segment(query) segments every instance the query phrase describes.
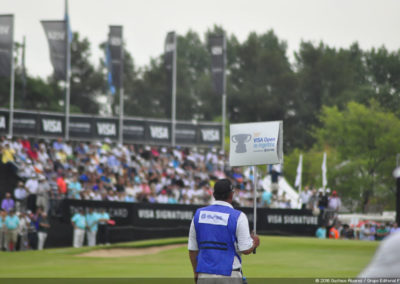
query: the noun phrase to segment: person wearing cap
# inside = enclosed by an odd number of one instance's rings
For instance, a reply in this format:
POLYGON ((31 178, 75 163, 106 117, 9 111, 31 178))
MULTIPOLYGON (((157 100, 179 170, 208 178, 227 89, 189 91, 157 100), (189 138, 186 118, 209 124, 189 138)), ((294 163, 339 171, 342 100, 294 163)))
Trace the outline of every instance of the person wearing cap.
POLYGON ((332 194, 328 201, 328 209, 332 210, 330 211, 338 212, 340 209, 341 205, 341 201, 339 197, 338 196, 337 192, 334 190, 332 193, 332 194))
POLYGON ((255 235, 250 235, 249 224, 246 216, 243 212, 234 209, 231 205, 234 193, 232 183, 227 179, 222 179, 215 182, 213 195, 215 199, 212 205, 198 209, 195 214, 190 227, 188 246, 190 260, 193 268, 195 280, 199 283, 214 283, 215 278, 227 278, 230 284, 237 283, 242 283, 241 262, 241 254, 249 254, 255 250, 259 245, 259 238, 255 235))

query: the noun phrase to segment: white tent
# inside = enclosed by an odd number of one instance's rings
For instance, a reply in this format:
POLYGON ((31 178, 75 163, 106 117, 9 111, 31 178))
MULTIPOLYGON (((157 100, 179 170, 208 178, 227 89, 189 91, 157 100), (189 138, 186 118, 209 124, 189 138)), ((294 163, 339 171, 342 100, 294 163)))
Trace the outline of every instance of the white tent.
MULTIPOLYGON (((299 195, 296 190, 292 188, 290 184, 288 183, 284 177, 280 176, 278 178, 279 191, 278 189, 278 196, 282 195, 283 192, 287 193, 286 194, 286 198, 288 198, 291 202, 291 208, 300 208, 299 195)), ((271 184, 271 177, 272 176, 268 175, 264 177, 262 183, 264 190, 269 190, 270 192, 271 184)))

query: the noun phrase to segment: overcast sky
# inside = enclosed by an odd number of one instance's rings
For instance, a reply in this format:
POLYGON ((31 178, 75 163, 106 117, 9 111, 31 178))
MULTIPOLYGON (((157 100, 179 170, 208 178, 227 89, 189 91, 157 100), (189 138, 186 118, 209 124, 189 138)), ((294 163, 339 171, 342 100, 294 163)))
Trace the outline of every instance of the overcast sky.
MULTIPOLYGON (((173 30, 182 35, 191 29, 203 36, 206 30, 215 24, 222 25, 228 32, 236 35, 242 43, 251 31, 262 33, 272 28, 280 39, 287 41, 289 49, 289 57, 293 58, 293 52, 297 50, 301 40, 317 42, 322 41, 328 45, 338 47, 347 47, 356 40, 364 50, 384 45, 390 50, 398 50, 400 46, 400 0, 228 0, 69 0, 69 9, 72 31, 78 31, 83 37, 88 37, 92 45, 92 61, 98 64, 99 57, 103 55, 97 46, 107 39, 108 25, 124 25, 124 36, 128 49, 134 58, 136 65, 142 66, 147 65, 152 57, 156 57, 163 52, 163 43, 167 32, 173 30)), ((15 14, 15 41, 21 41, 25 34, 27 43, 26 62, 30 74, 46 77, 52 73, 47 42, 40 21, 64 19, 64 0, 1 0, 0 14, 15 14)))

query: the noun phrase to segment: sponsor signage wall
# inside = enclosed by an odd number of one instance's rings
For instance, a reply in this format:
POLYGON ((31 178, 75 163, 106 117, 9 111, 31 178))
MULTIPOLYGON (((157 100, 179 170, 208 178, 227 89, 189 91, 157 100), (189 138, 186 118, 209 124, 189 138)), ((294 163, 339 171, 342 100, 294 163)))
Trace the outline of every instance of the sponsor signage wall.
MULTIPOLYGON (((138 240, 142 239, 187 236, 189 231, 190 224, 196 210, 202 206, 188 205, 154 204, 146 203, 133 203, 101 201, 71 200, 63 200, 61 205, 62 211, 62 218, 52 218, 52 226, 49 232, 47 242, 48 246, 52 247, 63 246, 70 246, 72 243, 72 235, 71 216, 80 209, 87 211, 90 207, 98 211, 103 208, 109 213, 111 217, 117 224, 109 227, 111 242, 116 242, 138 240)), ((318 216, 313 216, 311 210, 285 209, 275 209, 259 208, 257 211, 257 229, 259 234, 314 236, 316 229, 320 223, 318 216)), ((253 220, 253 208, 238 208, 246 214, 250 222, 250 228, 254 227, 250 221, 253 220)))
MULTIPOLYGON (((14 110, 14 131, 15 135, 23 135, 37 137, 64 137, 65 120, 63 114, 53 113, 44 113, 28 111, 14 110)), ((163 145, 170 145, 171 141, 171 122, 168 120, 161 120, 125 117, 123 124, 123 132, 124 142, 131 143, 143 143, 163 145)), ((101 140, 108 138, 115 141, 118 139, 119 127, 118 119, 113 117, 105 117, 82 115, 71 115, 69 127, 70 138, 76 140, 101 140)), ((176 127, 176 141, 178 145, 189 145, 220 146, 222 129, 221 125, 213 123, 203 123, 177 122, 176 127)), ((8 120, 9 112, 5 109, 0 109, 0 135, 6 135, 8 132, 8 120)))

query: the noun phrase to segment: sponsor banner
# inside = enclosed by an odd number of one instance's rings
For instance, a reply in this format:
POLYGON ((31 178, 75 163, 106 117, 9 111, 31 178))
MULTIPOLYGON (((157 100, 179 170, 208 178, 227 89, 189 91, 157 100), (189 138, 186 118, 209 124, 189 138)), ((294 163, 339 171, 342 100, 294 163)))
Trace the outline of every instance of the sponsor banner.
POLYGON ((95 131, 96 136, 99 138, 108 138, 112 139, 118 137, 118 120, 116 119, 105 119, 97 118, 99 119, 95 119, 94 125, 95 131))
POLYGON ((160 142, 170 142, 170 130, 171 126, 170 123, 153 122, 149 122, 147 126, 148 128, 148 135, 147 137, 149 141, 160 142))
POLYGON ((145 134, 146 126, 144 121, 127 119, 128 120, 124 120, 123 129, 123 135, 124 141, 145 141, 145 134))
POLYGON ((8 113, 6 112, 0 111, 0 134, 4 134, 8 133, 8 113))
POLYGON ((40 128, 40 135, 49 136, 62 136, 64 132, 64 120, 63 116, 43 115, 42 114, 39 118, 40 128))
POLYGON ((224 94, 225 88, 225 69, 226 47, 224 35, 210 35, 209 40, 211 56, 211 72, 214 91, 219 95, 224 94))
POLYGON ((199 143, 202 144, 216 145, 221 144, 222 128, 221 126, 208 126, 204 125, 199 127, 199 143))
POLYGON ((90 139, 92 139, 94 135, 93 118, 89 117, 70 116, 69 130, 69 134, 71 138, 90 139))
POLYGON ((178 145, 179 143, 186 144, 195 144, 197 140, 197 129, 196 125, 185 124, 181 124, 177 123, 176 126, 175 132, 176 142, 178 145))
POLYGON ((13 133, 17 135, 38 135, 38 114, 32 113, 31 113, 14 112, 13 127, 13 133))
POLYGON ((123 47, 122 26, 110 26, 109 29, 108 42, 107 44, 109 60, 111 61, 111 65, 109 61, 108 67, 111 69, 111 77, 107 78, 111 89, 114 87, 118 89, 120 85, 122 73, 123 55, 123 47))
MULTIPOLYGON (((28 112, 17 110, 14 113, 14 133, 17 135, 26 135, 34 137, 64 137, 65 120, 63 114, 53 113, 28 112)), ((150 119, 132 118, 128 117, 124 119, 124 141, 131 143, 146 143, 153 144, 170 145, 171 141, 171 123, 167 120, 163 121, 150 119)), ((105 138, 116 140, 118 136, 119 130, 118 118, 106 118, 91 116, 77 115, 75 114, 70 116, 70 122, 69 127, 70 137, 75 140, 101 140, 105 138)), ((198 124, 178 122, 176 130, 176 140, 178 144, 187 145, 220 146, 222 129, 220 125, 211 124, 204 123, 198 124)), ((9 110, 2 108, 0 111, 0 134, 4 134, 8 133, 8 122, 9 110)))
POLYGON ((0 15, 0 77, 10 77, 11 73, 11 63, 13 48, 13 15, 0 15))
POLYGON ((50 53, 51 62, 54 69, 54 75, 57 80, 66 80, 66 69, 67 71, 66 62, 67 34, 65 21, 41 21, 43 27, 48 41, 50 53))
POLYGON ((275 121, 271 122, 259 122, 255 123, 233 124, 230 125, 230 156, 229 161, 231 166, 241 166, 260 165, 277 164, 283 162, 282 139, 282 121, 275 121))

